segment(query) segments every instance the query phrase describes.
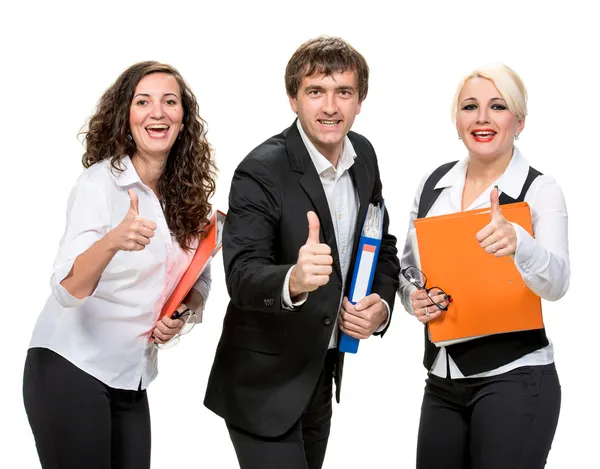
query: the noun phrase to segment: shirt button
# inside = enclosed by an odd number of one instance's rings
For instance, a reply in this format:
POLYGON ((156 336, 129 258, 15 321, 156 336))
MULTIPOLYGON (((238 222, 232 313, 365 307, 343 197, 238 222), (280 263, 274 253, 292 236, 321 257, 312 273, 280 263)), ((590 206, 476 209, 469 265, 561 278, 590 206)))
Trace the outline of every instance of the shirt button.
POLYGON ((325 317, 323 321, 323 323, 326 327, 327 326, 331 325, 332 322, 330 318, 329 317, 325 317))
POLYGON ((342 220, 343 217, 342 214, 339 214, 338 217, 339 220, 342 220))

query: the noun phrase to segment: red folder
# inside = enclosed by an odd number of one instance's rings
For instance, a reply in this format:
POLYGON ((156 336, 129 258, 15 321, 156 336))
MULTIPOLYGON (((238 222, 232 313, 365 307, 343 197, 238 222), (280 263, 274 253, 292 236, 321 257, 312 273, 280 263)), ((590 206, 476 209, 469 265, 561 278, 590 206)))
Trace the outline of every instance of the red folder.
POLYGON ((222 228, 225 215, 223 212, 216 210, 210 219, 207 235, 200 240, 193 258, 188 268, 164 305, 159 316, 159 320, 166 315, 170 318, 183 301, 206 267, 221 248, 222 236, 222 228))
MULTIPOLYGON (((490 209, 486 208, 414 220, 419 251, 421 269, 427 278, 427 287, 437 286, 452 296, 453 300, 447 311, 428 323, 430 339, 437 347, 464 341, 487 335, 543 328, 543 322, 540 298, 527 287, 510 256, 497 258, 480 247, 475 234, 490 222, 490 209)), ((507 220, 516 223, 533 235, 530 208, 526 202, 501 205, 502 213, 507 220)))

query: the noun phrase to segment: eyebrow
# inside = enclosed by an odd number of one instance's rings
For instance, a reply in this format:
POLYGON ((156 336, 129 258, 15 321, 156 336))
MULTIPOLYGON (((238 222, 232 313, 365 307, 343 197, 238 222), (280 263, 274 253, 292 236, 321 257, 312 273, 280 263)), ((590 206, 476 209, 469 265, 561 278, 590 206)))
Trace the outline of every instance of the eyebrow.
MULTIPOLYGON (((467 101, 476 101, 478 100, 474 97, 471 97, 464 99, 461 104, 466 102, 467 101)), ((490 98, 490 102, 497 101, 505 101, 503 98, 499 97, 495 97, 491 99, 490 98)))
MULTIPOLYGON (((347 85, 336 86, 335 89, 337 91, 346 91, 351 90, 349 91, 354 91, 357 89, 353 86, 347 85)), ((305 88, 305 91, 319 90, 323 90, 326 89, 322 86, 318 85, 310 85, 305 88)))
MULTIPOLYGON (((138 97, 151 97, 150 94, 146 93, 137 93, 139 94, 135 95, 133 99, 135 99, 138 97)), ((175 96, 173 97, 179 98, 179 96, 177 94, 173 93, 165 93, 163 96, 163 98, 167 96, 175 96)))

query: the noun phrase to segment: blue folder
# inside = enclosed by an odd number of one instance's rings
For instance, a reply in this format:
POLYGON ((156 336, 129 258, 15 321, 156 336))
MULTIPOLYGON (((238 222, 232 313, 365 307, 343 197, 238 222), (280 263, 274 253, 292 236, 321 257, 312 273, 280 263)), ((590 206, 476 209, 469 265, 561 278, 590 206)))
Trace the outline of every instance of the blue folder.
MULTIPOLYGON (((370 294, 380 248, 383 228, 383 222, 385 211, 385 205, 382 200, 381 206, 374 206, 370 204, 363 226, 357 252, 357 257, 355 263, 349 298, 350 303, 354 305, 362 299, 370 294)), ((354 338, 342 332, 339 344, 339 351, 349 353, 356 353, 359 345, 359 339, 354 338)))

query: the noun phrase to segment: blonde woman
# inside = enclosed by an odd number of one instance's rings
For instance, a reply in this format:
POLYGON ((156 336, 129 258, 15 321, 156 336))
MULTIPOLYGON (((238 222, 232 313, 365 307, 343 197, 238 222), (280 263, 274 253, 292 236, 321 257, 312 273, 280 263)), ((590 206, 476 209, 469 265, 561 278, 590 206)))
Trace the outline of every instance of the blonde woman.
MULTIPOLYGON (((475 235, 482 249, 490 255, 512 259, 527 286, 540 297, 552 301, 560 299, 568 289, 570 276, 566 206, 561 189, 552 178, 532 168, 515 145, 524 128, 527 111, 527 92, 519 76, 506 65, 496 64, 477 69, 461 81, 455 96, 452 111, 459 137, 466 147, 468 156, 461 161, 448 163, 429 173, 420 184, 411 211, 409 231, 402 258, 403 273, 399 293, 405 308, 425 325, 443 314, 447 301, 442 295, 429 298, 426 292, 408 281, 407 266, 418 266, 416 247, 411 241, 416 218, 491 207, 490 223, 475 235), (534 238, 518 225, 507 221, 502 214, 502 204, 526 201, 531 209, 534 238)), ((428 371, 422 407, 418 441, 417 464, 418 469, 453 468, 489 469, 515 467, 544 468, 556 429, 560 408, 561 390, 553 358, 553 347, 544 329, 495 335, 438 348, 429 341, 426 332, 424 364, 428 371)))

